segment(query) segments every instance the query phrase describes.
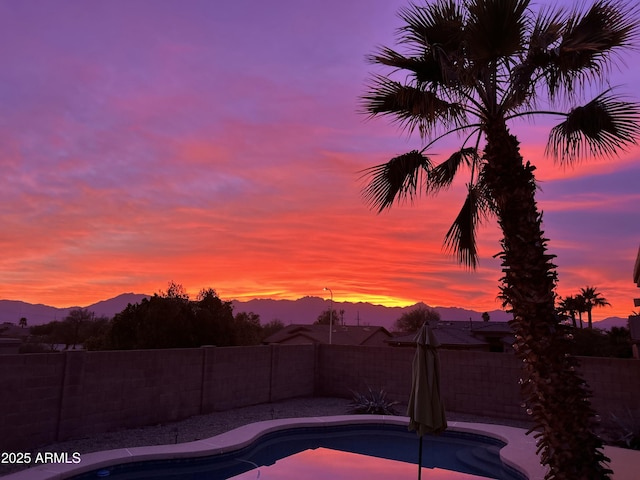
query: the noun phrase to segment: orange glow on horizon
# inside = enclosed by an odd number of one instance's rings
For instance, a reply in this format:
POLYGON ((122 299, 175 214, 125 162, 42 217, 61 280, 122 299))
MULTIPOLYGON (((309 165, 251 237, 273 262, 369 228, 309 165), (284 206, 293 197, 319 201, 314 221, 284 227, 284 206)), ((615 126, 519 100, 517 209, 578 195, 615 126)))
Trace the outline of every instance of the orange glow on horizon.
MULTIPOLYGON (((432 307, 455 307, 466 308, 480 312, 502 309, 501 303, 496 297, 498 290, 498 283, 493 286, 495 293, 493 297, 485 295, 488 301, 479 301, 473 304, 464 303, 464 297, 459 297, 449 302, 445 300, 436 301, 420 298, 396 298, 389 296, 362 294, 346 294, 338 288, 331 287, 334 292, 334 302, 338 305, 342 302, 356 303, 360 302, 389 307, 407 307, 422 301, 432 307)), ((617 284, 597 284, 599 291, 604 292, 606 298, 613 305, 593 310, 593 317, 595 321, 614 316, 625 318, 634 310, 633 303, 633 295, 638 295, 637 288, 627 286, 625 281, 617 284)), ((227 301, 231 300, 246 301, 257 299, 287 300, 294 301, 304 297, 316 297, 329 300, 329 293, 319 288, 315 291, 294 292, 270 291, 235 293, 229 290, 216 288, 213 284, 194 289, 186 289, 191 299, 195 299, 199 291, 210 286, 216 290, 221 299, 227 301)), ((167 284, 154 288, 135 290, 130 289, 118 290, 106 294, 99 291, 85 297, 70 295, 68 301, 56 302, 36 299, 31 300, 25 295, 17 299, 31 303, 41 303, 59 308, 66 308, 74 306, 84 307, 116 296, 122 293, 142 293, 150 295, 166 290, 167 284)), ((557 291, 560 296, 576 295, 586 284, 561 281, 557 291)), ((42 299, 43 295, 39 295, 35 298, 42 299)))
MULTIPOLYGON (((402 307, 411 306, 420 302, 420 300, 402 299, 394 298, 386 296, 380 296, 363 294, 361 295, 342 295, 338 297, 334 295, 333 301, 337 303, 343 302, 356 303, 369 303, 375 305, 380 305, 390 307, 402 307)), ((263 292, 257 293, 251 293, 228 296, 228 299, 243 301, 247 301, 257 299, 286 300, 294 301, 306 296, 329 299, 331 295, 321 290, 313 294, 301 295, 289 294, 281 292, 275 293, 276 292, 267 293, 263 292)))

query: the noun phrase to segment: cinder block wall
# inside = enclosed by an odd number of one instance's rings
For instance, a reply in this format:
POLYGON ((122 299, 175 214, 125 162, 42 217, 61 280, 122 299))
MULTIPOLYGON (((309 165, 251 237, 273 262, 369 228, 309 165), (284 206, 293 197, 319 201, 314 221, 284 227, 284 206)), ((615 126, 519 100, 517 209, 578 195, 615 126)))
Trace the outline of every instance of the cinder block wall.
POLYGON ((203 408, 204 412, 229 409, 250 404, 264 403, 269 401, 270 393, 271 363, 271 346, 257 346, 255 347, 240 347, 214 348, 212 352, 213 361, 207 363, 207 371, 204 382, 205 386, 203 408))
POLYGON ((198 349, 169 349, 165 350, 90 352, 65 352, 66 364, 58 434, 60 440, 115 430, 123 426, 132 427, 153 424, 185 418, 200 413, 200 403, 202 383, 202 351, 198 349))
POLYGON ((315 395, 315 388, 316 364, 315 357, 317 348, 311 345, 297 346, 272 345, 271 350, 271 378, 270 401, 277 401, 289 398, 315 395))
MULTIPOLYGON (((499 353, 445 350, 441 348, 439 352, 441 369, 441 388, 446 408, 450 411, 493 417, 524 420, 528 419, 521 405, 522 401, 518 382, 521 364, 513 355, 499 353)), ((410 348, 332 346, 321 345, 319 350, 318 359, 319 395, 342 396, 349 397, 352 391, 363 391, 369 386, 375 389, 384 388, 390 400, 396 400, 403 403, 408 401, 411 383, 411 365, 415 350, 410 348)), ((629 423, 629 411, 636 419, 640 418, 640 360, 591 357, 580 357, 581 370, 593 393, 592 404, 604 425, 612 425, 612 413, 629 423)))
MULTIPOLYGON (((414 348, 308 345, 274 346, 99 352, 70 352, 51 354, 0 355, 0 450, 9 451, 36 447, 60 440, 121 429, 176 420, 199 414, 302 396, 336 396, 350 398, 352 391, 363 391, 368 387, 387 390, 389 400, 408 401, 414 348)), ((514 356, 507 354, 440 350, 441 386, 446 408, 451 411, 504 418, 524 418, 518 384, 520 365, 514 356)), ((622 417, 630 410, 640 416, 640 362, 634 359, 581 358, 583 372, 594 393, 593 404, 605 423, 611 419, 611 412, 622 417)))
POLYGON ((75 351, 47 354, 0 355, 0 450, 15 450, 35 447, 58 441, 122 429, 177 420, 200 414, 294 397, 314 395, 315 348, 311 345, 301 346, 274 346, 184 349, 94 352, 75 351))
MULTIPOLYGON (((525 419, 522 409, 518 384, 519 373, 517 361, 513 355, 482 352, 439 350, 441 372, 441 392, 447 409, 451 411, 503 418, 525 419)), ((350 396, 352 391, 364 392, 369 387, 376 390, 383 388, 387 393, 388 399, 406 403, 410 394, 412 362, 416 350, 409 348, 331 346, 321 346, 319 358, 320 394, 330 396, 350 396)))
POLYGON ((29 446, 42 445, 56 441, 58 421, 63 387, 62 382, 65 366, 65 355, 0 355, 0 451, 10 451, 29 446))
POLYGON ((612 414, 624 421, 629 428, 633 422, 636 426, 640 418, 640 361, 632 359, 604 358, 594 357, 579 357, 584 378, 593 392, 592 404, 600 416, 603 423, 612 424, 612 414), (635 421, 629 421, 629 411, 635 417, 635 421))
POLYGON ((514 355, 483 352, 440 350, 441 368, 441 385, 446 408, 452 411, 502 418, 526 419, 525 413, 520 405, 522 401, 518 381, 520 374, 520 365, 514 355))
POLYGON ((388 399, 403 402, 408 400, 411 378, 412 361, 415 350, 410 348, 400 348, 367 346, 321 345, 319 351, 317 368, 319 377, 318 394, 324 396, 351 397, 352 392, 365 392, 368 387, 374 390, 385 389, 388 399))

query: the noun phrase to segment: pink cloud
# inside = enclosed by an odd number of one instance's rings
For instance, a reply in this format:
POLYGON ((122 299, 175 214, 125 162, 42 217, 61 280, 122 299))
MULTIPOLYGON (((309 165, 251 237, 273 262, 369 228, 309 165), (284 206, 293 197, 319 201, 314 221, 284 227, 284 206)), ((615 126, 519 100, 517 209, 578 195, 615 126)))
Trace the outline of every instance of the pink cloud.
MULTIPOLYGON (((322 288, 330 284, 337 299, 409 304, 420 300, 432 305, 457 305, 484 311, 497 308, 499 234, 494 222, 480 228, 481 264, 477 272, 467 272, 442 252, 442 241, 463 200, 464 178, 437 198, 425 197, 377 216, 361 200, 360 170, 422 145, 382 119, 367 121, 357 108, 370 68, 363 59, 379 43, 392 44, 396 10, 406 2, 355 2, 308 5, 296 1, 280 12, 257 3, 249 12, 243 31, 234 23, 247 9, 232 5, 212 12, 207 4, 177 11, 161 1, 153 12, 132 5, 125 17, 106 3, 96 11, 78 5, 44 11, 23 6, 7 15, 16 21, 0 33, 1 44, 13 46, 0 77, 10 91, 0 129, 0 163, 7 178, 0 196, 0 218, 3 222, 0 296, 56 305, 88 304, 127 291, 151 293, 165 287, 168 280, 180 281, 193 295, 202 287, 213 286, 225 298, 267 296, 285 298, 322 294, 322 288)), ((590 283, 599 286, 615 306, 600 315, 626 314, 635 286, 627 281, 640 234, 634 206, 638 196, 623 180, 637 174, 638 147, 613 160, 580 163, 575 169, 560 169, 543 156, 548 124, 514 123, 513 131, 521 140, 523 154, 537 165, 541 188, 539 201, 551 241, 551 251, 558 254, 562 293, 590 283), (606 228, 590 230, 594 213, 606 228), (603 243, 611 247, 610 255, 601 254, 603 243), (601 188, 595 191, 591 180, 601 179, 601 188), (630 227, 620 221, 627 214, 630 227)), ((444 159, 459 140, 452 138, 433 149, 434 160, 444 159)))

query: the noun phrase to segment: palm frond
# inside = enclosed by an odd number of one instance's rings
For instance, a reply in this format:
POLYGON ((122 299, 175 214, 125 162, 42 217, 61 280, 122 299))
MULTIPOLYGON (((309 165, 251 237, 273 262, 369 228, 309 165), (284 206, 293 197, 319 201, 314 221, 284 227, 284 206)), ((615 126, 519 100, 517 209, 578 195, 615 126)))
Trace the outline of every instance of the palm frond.
POLYGON ((430 160, 419 151, 415 150, 393 158, 387 163, 365 169, 363 176, 370 179, 363 189, 363 196, 366 202, 379 213, 390 207, 396 200, 400 201, 408 199, 413 200, 421 187, 431 166, 430 160))
POLYGON ((438 84, 443 82, 445 77, 442 64, 433 56, 424 55, 419 57, 407 57, 387 47, 382 47, 376 54, 368 56, 367 59, 372 63, 389 66, 401 70, 407 70, 414 73, 416 79, 419 84, 438 84))
POLYGON ((626 101, 606 91, 585 105, 571 110, 567 115, 565 121, 556 126, 551 130, 546 148, 546 152, 562 163, 572 163, 589 155, 610 157, 615 156, 617 152, 637 143, 637 139, 640 134, 640 104, 626 101))
POLYGON ((389 115, 411 134, 418 126, 421 136, 425 136, 438 123, 442 123, 445 127, 449 125, 457 125, 463 122, 465 115, 464 107, 457 103, 451 103, 438 97, 434 92, 399 83, 381 75, 374 75, 368 92, 361 99, 364 110, 372 116, 381 115, 389 115))
POLYGON ((461 3, 453 0, 436 0, 435 2, 420 6, 412 5, 399 11, 399 16, 404 22, 404 26, 399 29, 399 43, 408 49, 414 55, 422 60, 423 64, 419 69, 413 69, 417 83, 429 83, 433 88, 442 87, 453 87, 449 94, 461 94, 454 89, 469 84, 468 79, 469 75, 464 58, 464 27, 465 17, 461 3))
POLYGON ((467 195, 464 203, 461 209, 445 237, 444 243, 444 247, 447 252, 456 256, 459 263, 471 269, 475 269, 478 261, 478 253, 476 239, 476 233, 478 225, 492 213, 492 203, 487 189, 483 182, 479 181, 477 184, 469 186, 467 195))
POLYGON ((441 189, 449 187, 453 181, 458 170, 461 165, 471 166, 473 163, 477 164, 479 157, 476 148, 470 147, 463 148, 455 152, 447 159, 430 170, 427 187, 428 191, 436 192, 441 189))
POLYGON ((460 49, 463 43, 464 17, 461 4, 452 0, 438 0, 424 6, 411 5, 400 10, 399 15, 405 25, 399 29, 400 42, 406 45, 412 50, 421 54, 425 49, 430 50, 437 47, 443 50, 446 54, 450 54, 460 49))
POLYGON ((531 31, 526 49, 526 53, 521 62, 512 68, 509 95, 506 95, 503 106, 506 111, 511 111, 527 102, 532 102, 536 95, 536 86, 537 74, 547 68, 551 58, 549 51, 550 47, 558 42, 561 37, 563 19, 560 12, 547 9, 540 12, 536 18, 531 31))
POLYGON ((543 9, 536 18, 528 43, 528 50, 529 54, 537 55, 548 51, 549 47, 559 41, 562 35, 563 17, 561 12, 547 9, 543 9))
POLYGON ((612 51, 622 48, 631 46, 638 35, 639 24, 636 17, 637 11, 621 2, 603 0, 595 3, 586 13, 574 12, 567 18, 562 34, 562 39, 558 46, 550 52, 552 56, 552 61, 546 73, 547 83, 552 97, 560 87, 570 92, 581 81, 575 81, 591 78, 597 79, 606 65, 612 51))
POLYGON ((526 16, 529 0, 503 0, 499 1, 479 0, 473 0, 467 4, 469 16, 465 31, 469 55, 476 64, 480 65, 513 55, 521 50, 526 29, 526 16))

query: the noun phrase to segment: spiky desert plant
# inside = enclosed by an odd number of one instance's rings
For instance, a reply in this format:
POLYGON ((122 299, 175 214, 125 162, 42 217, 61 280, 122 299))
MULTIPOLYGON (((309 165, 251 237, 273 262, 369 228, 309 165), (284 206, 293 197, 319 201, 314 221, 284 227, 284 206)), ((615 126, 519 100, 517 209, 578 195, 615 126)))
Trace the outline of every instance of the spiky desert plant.
POLYGON ((384 389, 374 390, 370 387, 367 387, 367 391, 363 393, 352 391, 353 398, 349 406, 348 405, 350 413, 361 414, 388 415, 397 415, 397 413, 393 407, 399 403, 396 401, 391 401, 387 399, 387 394, 384 389))

